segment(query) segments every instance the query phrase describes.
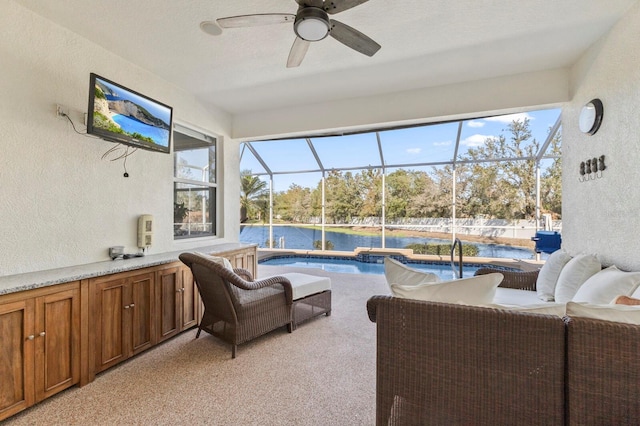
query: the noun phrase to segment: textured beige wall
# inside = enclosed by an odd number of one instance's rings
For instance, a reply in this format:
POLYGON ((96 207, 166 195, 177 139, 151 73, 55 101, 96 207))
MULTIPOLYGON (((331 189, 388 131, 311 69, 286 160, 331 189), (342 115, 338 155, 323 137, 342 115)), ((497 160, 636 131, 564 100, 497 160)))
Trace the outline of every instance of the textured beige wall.
MULTIPOLYGON (((127 160, 128 178, 123 178, 123 163, 101 160, 101 155, 115 144, 75 134, 69 122, 55 116, 55 103, 70 107, 70 114, 77 127, 84 130, 83 115, 87 108, 90 72, 95 72, 172 106, 176 120, 223 136, 224 163, 238 163, 238 145, 226 136, 230 133, 231 119, 226 113, 201 106, 192 96, 100 47, 34 14, 11 1, 5 1, 0 18, 3 35, 0 39, 0 208, 0 275, 5 275, 108 260, 107 246, 124 245, 128 253, 136 251, 137 216, 151 213, 156 219, 155 242, 149 253, 172 251, 203 243, 174 243, 172 232, 172 182, 173 164, 171 155, 139 150, 127 160)), ((227 241, 237 241, 239 228, 237 221, 239 177, 237 167, 224 168, 221 218, 233 218, 219 223, 227 241)))
POLYGON ((563 245, 571 254, 584 253, 596 253, 604 264, 614 264, 625 269, 640 270, 640 214, 640 132, 640 24, 640 4, 636 4, 616 26, 586 54, 572 70, 572 99, 563 109, 563 245), (604 118, 600 130, 593 136, 583 135, 578 128, 578 117, 581 107, 592 98, 600 98, 604 106, 604 118), (607 167, 601 178, 582 183, 578 181, 580 162, 605 154, 607 167))

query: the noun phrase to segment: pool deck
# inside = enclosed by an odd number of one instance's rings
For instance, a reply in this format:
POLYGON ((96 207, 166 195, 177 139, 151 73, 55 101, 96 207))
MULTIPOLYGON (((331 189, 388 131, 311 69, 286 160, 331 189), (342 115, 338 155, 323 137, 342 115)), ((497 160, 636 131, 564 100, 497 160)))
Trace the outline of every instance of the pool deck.
MULTIPOLYGON (((390 255, 400 255, 405 257, 409 260, 417 260, 441 262, 450 262, 450 256, 432 255, 422 255, 414 254, 412 249, 376 248, 356 248, 353 252, 321 250, 302 250, 280 249, 270 249, 258 248, 258 261, 270 258, 276 256, 319 256, 334 257, 349 259, 355 258, 356 256, 366 254, 379 256, 390 255)), ((476 264, 489 264, 519 269, 525 271, 538 270, 544 263, 544 261, 500 258, 472 257, 468 256, 463 258, 463 263, 476 264)))

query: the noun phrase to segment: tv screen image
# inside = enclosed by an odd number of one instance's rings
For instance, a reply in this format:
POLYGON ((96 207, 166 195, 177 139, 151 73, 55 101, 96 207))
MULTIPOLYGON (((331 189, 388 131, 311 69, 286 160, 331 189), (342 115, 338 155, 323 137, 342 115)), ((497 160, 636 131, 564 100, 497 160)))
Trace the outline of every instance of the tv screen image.
POLYGON ((87 133, 95 135, 107 140, 154 151, 169 153, 170 149, 172 118, 172 108, 168 106, 91 72, 87 129, 87 133))

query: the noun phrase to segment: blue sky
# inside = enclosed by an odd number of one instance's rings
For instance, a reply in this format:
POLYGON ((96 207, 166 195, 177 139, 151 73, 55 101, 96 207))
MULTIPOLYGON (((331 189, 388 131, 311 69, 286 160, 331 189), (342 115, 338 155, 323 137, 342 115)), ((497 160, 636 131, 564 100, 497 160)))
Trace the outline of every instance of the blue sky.
MULTIPOLYGON (((450 161, 453 156, 458 128, 458 122, 379 132, 385 164, 394 165, 450 161)), ((550 109, 479 119, 467 120, 463 122, 459 154, 464 154, 468 148, 483 145, 487 138, 503 135, 509 137, 507 126, 514 120, 521 120, 528 118, 533 137, 541 144, 546 140, 549 130, 553 126, 560 114, 561 109, 550 109)), ((358 135, 315 138, 310 138, 325 169, 336 168, 366 167, 380 164, 380 154, 377 146, 376 133, 372 132, 358 135)), ((289 172, 318 169, 319 167, 304 138, 291 140, 267 141, 252 142, 252 145, 268 166, 272 172, 289 172)), ((294 183, 304 187, 315 187, 322 177, 320 172, 313 173, 275 174, 273 181, 274 191, 284 191, 294 183)), ((249 150, 245 149, 242 154, 240 170, 248 169, 255 173, 265 173, 264 169, 249 150)), ((406 168, 417 170, 430 170, 431 167, 406 166, 406 168)), ((269 182, 269 176, 259 176, 263 180, 269 182)))

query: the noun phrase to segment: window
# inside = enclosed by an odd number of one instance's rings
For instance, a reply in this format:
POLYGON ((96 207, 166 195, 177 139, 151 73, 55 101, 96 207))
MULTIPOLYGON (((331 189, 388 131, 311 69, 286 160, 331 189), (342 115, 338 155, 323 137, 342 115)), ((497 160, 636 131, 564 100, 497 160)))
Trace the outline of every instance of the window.
POLYGON ((174 171, 174 239, 181 239, 216 235, 216 191, 217 187, 216 168, 216 150, 217 138, 174 123, 173 139, 174 171))

